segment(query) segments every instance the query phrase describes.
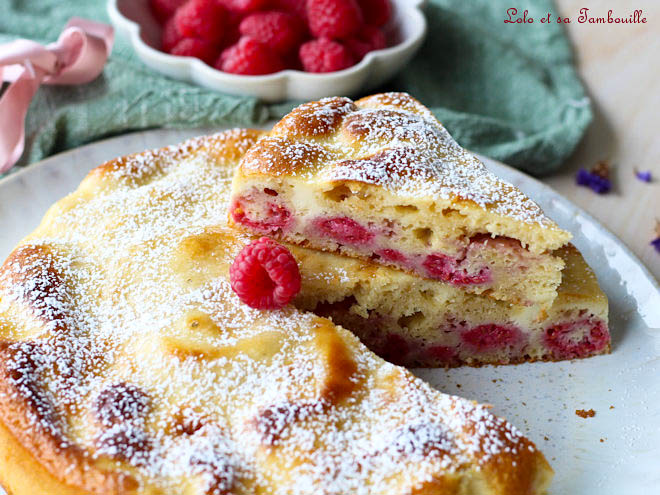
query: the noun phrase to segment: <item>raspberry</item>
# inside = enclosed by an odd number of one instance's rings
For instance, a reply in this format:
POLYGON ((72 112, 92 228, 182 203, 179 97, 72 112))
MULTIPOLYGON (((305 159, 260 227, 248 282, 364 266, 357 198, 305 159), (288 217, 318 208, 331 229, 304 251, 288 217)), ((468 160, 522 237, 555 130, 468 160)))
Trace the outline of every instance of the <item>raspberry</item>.
POLYGON ((263 10, 269 0, 219 0, 226 8, 230 10, 238 13, 245 14, 256 11, 263 10))
POLYGON ((169 53, 179 56, 195 57, 203 61, 208 64, 212 64, 218 54, 217 49, 212 45, 206 41, 200 39, 190 38, 185 38, 174 46, 169 53))
POLYGON ((270 11, 265 12, 257 12, 246 17, 240 24, 240 33, 245 36, 249 36, 256 40, 266 44, 277 52, 283 55, 290 53, 301 44, 305 36, 305 27, 301 20, 295 15, 282 12, 270 11))
POLYGON ((200 38, 205 40, 213 44, 219 44, 222 40, 225 31, 227 20, 227 12, 223 6, 216 0, 189 0, 177 10, 174 16, 177 28, 185 37, 200 38))
POLYGON ((354 55, 360 60, 368 53, 375 50, 386 48, 386 40, 384 35, 381 30, 373 26, 365 25, 360 31, 357 36, 346 41, 345 44, 354 55))
POLYGON ((318 38, 342 39, 352 37, 359 29, 362 25, 362 15, 359 7, 355 0, 307 0, 306 7, 308 21, 310 30, 313 35, 318 38))
POLYGON ((256 220, 247 216, 246 211, 246 202, 249 207, 250 198, 242 197, 233 201, 230 207, 230 213, 233 221, 261 233, 271 233, 285 228, 291 219, 291 212, 283 206, 270 202, 266 204, 266 209, 262 214, 263 220, 256 220))
POLYGON ((178 7, 179 7, 187 0, 150 0, 150 6, 157 20, 161 23, 163 23, 173 16, 178 7))
POLYGON ((290 302, 300 290, 301 280, 299 269, 296 260, 288 249, 268 237, 263 237, 250 243, 244 247, 235 259, 230 269, 230 280, 231 286, 242 302, 255 309, 280 309, 290 302))
POLYGON ((267 45, 249 37, 242 37, 238 43, 223 51, 220 57, 216 62, 216 68, 229 73, 248 75, 258 75, 274 73, 284 69, 284 65, 276 52, 275 52, 267 45))
POLYGON ((240 40, 241 36, 239 29, 240 24, 245 15, 237 12, 229 10, 227 20, 227 27, 225 33, 222 44, 224 48, 229 47, 235 44, 240 40))
POLYGON ((384 49, 387 45, 385 36, 381 30, 377 28, 372 26, 366 25, 361 31, 359 38, 363 40, 368 42, 371 46, 373 50, 384 49))
POLYGON ((390 1, 388 0, 358 0, 366 24, 374 26, 381 26, 385 24, 390 20, 392 11, 390 1))
POLYGON ((579 358, 588 356, 605 348, 611 340, 603 321, 593 321, 588 319, 584 321, 563 323, 545 329, 544 343, 551 349, 553 355, 558 358, 567 359, 579 358), (581 339, 575 339, 575 334, 579 335, 581 331, 584 332, 581 339))
POLYGON ((306 0, 272 0, 270 3, 271 8, 281 11, 291 13, 296 15, 300 17, 301 19, 306 20, 307 16, 306 11, 306 0))
POLYGON ((460 268, 456 260, 447 256, 439 254, 428 255, 422 265, 426 270, 429 277, 442 280, 457 285, 472 285, 484 283, 490 281, 490 272, 489 268, 484 268, 475 274, 467 273, 465 269, 460 268))
POLYGON ((336 218, 320 219, 315 221, 316 227, 325 235, 343 244, 363 245, 368 243, 373 239, 374 234, 370 232, 364 227, 354 220, 347 217, 334 217, 336 218))
POLYGON ((446 346, 438 345, 428 347, 427 352, 428 357, 442 365, 455 365, 459 363, 458 355, 455 348, 446 346))
POLYGON ((517 327, 492 324, 483 324, 462 333, 461 337, 464 343, 468 345, 474 352, 484 352, 501 349, 512 346, 519 346, 523 341, 523 335, 517 327))
POLYGON ((331 72, 341 70, 354 65, 355 61, 353 56, 347 48, 338 42, 327 39, 321 38, 304 43, 299 50, 299 56, 305 70, 309 72, 331 72))
POLYGON ((175 20, 172 18, 164 24, 162 33, 161 38, 161 46, 162 50, 169 53, 184 37, 177 28, 175 20))
POLYGON ((384 260, 389 262, 394 263, 402 264, 407 262, 406 256, 401 252, 397 250, 391 249, 384 249, 377 252, 376 254, 380 256, 384 260))

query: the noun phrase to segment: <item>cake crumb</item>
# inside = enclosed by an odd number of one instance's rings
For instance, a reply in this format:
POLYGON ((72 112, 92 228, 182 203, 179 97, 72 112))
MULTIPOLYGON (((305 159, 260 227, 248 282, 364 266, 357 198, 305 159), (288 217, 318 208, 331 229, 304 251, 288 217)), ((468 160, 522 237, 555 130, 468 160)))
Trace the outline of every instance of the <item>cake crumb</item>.
POLYGON ((546 436, 543 437, 545 441, 549 441, 549 438, 546 436))
POLYGON ((610 411, 612 409, 614 409, 614 407, 615 406, 611 405, 609 407, 610 411))
POLYGON ((592 409, 587 410, 581 409, 577 409, 579 410, 575 410, 575 414, 583 418, 594 417, 596 412, 592 409))

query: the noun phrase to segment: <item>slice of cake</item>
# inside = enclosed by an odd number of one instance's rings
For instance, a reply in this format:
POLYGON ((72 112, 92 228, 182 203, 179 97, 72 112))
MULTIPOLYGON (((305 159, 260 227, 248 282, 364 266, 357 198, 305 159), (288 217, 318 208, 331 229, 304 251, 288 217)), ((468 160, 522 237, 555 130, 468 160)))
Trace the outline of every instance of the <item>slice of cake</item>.
POLYGON ((259 133, 235 130, 164 149, 114 160, 93 171, 74 193, 50 209, 39 228, 17 247, 0 269, 0 483, 13 495, 151 495, 162 494, 209 495, 542 495, 553 473, 538 449, 510 424, 472 401, 440 393, 406 371, 373 355, 356 337, 327 319, 289 307, 276 311, 256 311, 241 303, 229 286, 229 266, 250 237, 225 225, 232 168, 259 133))
POLYGON ((477 294, 485 293, 496 299, 524 305, 539 303, 550 306, 557 293, 564 261, 552 252, 567 243, 571 236, 546 217, 537 205, 516 188, 491 174, 478 159, 460 147, 426 108, 407 94, 388 93, 371 96, 354 102, 346 98, 331 98, 302 105, 286 116, 245 155, 234 177, 230 215, 231 223, 255 233, 265 234, 302 245, 370 260, 402 269, 433 280, 439 280, 477 294))
POLYGON ((296 306, 327 317, 355 333, 371 349, 389 361, 411 367, 426 367, 517 363, 528 361, 582 358, 609 352, 608 300, 599 287, 595 276, 578 251, 570 244, 553 253, 566 261, 557 297, 549 309, 539 304, 527 306, 498 301, 483 295, 471 294, 445 283, 420 278, 402 271, 364 261, 291 245, 289 247, 299 261, 302 275, 302 289, 295 302, 296 306))

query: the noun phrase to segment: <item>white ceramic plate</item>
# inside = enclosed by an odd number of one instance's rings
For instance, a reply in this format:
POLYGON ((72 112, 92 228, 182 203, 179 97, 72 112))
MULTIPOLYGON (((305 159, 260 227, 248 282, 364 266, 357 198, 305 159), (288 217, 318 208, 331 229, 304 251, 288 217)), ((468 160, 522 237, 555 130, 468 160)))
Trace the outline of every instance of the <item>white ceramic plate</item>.
POLYGON ((384 28, 390 47, 367 54, 358 64, 344 70, 330 73, 318 74, 289 70, 262 76, 247 76, 231 74, 219 71, 194 58, 173 56, 160 51, 161 28, 152 15, 147 0, 108 0, 107 8, 111 21, 120 33, 127 38, 142 61, 153 69, 173 78, 195 83, 208 88, 232 94, 255 96, 267 101, 279 101, 289 99, 314 100, 339 94, 351 96, 359 92, 374 88, 384 83, 405 66, 422 44, 426 33, 427 24, 420 7, 426 0, 391 0, 393 8, 393 18, 384 28))
MULTIPOLYGON (((417 374, 444 391, 492 404, 495 412, 510 419, 543 450, 556 472, 551 495, 660 495, 660 289, 649 273, 620 241, 571 203, 543 184, 509 167, 483 159, 494 172, 515 184, 537 201, 552 218, 575 235, 574 242, 597 273, 600 283, 610 299, 610 316, 613 345, 613 354, 574 362, 524 364, 516 366, 465 368, 446 370, 416 370, 417 374), (576 409, 595 409, 595 418, 582 419, 575 414, 576 409)), ((48 159, 0 181, 0 258, 4 259, 16 243, 35 228, 48 207, 59 198, 72 191, 91 168, 115 156, 174 143, 202 131, 161 131, 127 135, 90 145, 48 159)))

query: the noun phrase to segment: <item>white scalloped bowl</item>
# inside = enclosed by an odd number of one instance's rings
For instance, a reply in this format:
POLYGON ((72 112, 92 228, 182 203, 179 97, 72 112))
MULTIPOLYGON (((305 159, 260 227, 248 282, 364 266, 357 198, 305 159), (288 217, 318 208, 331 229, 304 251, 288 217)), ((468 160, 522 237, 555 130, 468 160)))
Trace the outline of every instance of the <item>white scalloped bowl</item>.
POLYGON ((341 71, 319 74, 293 70, 286 70, 264 76, 245 76, 221 72, 192 57, 173 56, 160 51, 161 27, 151 13, 148 0, 108 0, 107 9, 112 22, 118 31, 129 40, 140 59, 151 68, 173 78, 186 81, 229 94, 255 96, 267 101, 278 101, 290 99, 311 100, 329 96, 342 95, 351 96, 381 85, 402 69, 420 47, 426 34, 427 24, 421 9, 424 0, 391 0, 393 8, 393 18, 384 30, 390 47, 369 53, 356 65, 341 71))

